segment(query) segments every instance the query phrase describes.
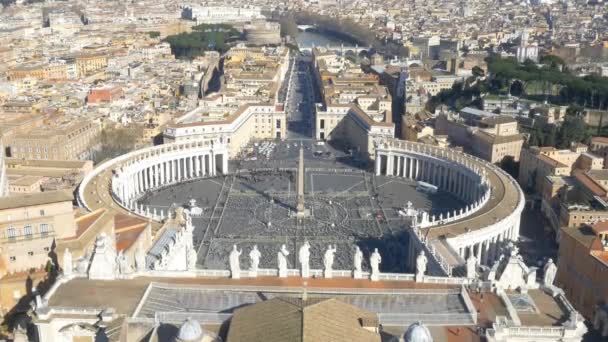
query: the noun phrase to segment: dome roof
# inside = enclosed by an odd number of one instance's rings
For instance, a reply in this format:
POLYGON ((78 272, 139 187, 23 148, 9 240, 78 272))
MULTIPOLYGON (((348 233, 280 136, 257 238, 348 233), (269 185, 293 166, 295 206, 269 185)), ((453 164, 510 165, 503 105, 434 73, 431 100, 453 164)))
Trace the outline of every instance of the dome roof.
POLYGON ((203 336, 203 332, 200 325, 198 321, 189 318, 180 326, 177 337, 178 341, 185 342, 197 342, 201 341, 203 336))
POLYGON ((430 332, 427 327, 423 325, 419 322, 418 322, 409 326, 407 330, 404 335, 404 342, 433 342, 432 336, 431 336, 430 332))

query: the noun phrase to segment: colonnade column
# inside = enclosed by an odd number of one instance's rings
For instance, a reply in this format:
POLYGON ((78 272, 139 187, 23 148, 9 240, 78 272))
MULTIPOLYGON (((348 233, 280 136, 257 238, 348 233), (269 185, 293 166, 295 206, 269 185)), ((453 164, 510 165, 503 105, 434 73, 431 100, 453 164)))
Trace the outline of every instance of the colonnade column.
POLYGON ((484 240, 482 244, 483 254, 483 264, 488 264, 489 257, 488 252, 489 254, 489 240, 487 239, 485 240, 484 240))
POLYGON ((183 159, 180 158, 176 159, 176 180, 177 182, 181 181, 182 177, 182 160, 183 159))
POLYGON ((167 181, 165 177, 165 163, 164 161, 160 163, 161 170, 161 185, 163 185, 167 183, 167 181))
POLYGON ((412 158, 407 158, 407 164, 408 172, 407 177, 408 179, 412 179, 412 173, 413 169, 412 164, 412 158))
POLYGON ((477 248, 476 253, 476 257, 479 263, 481 264, 481 256, 482 244, 480 243, 478 243, 476 244, 477 248))
POLYGON ((211 151, 210 156, 210 165, 211 171, 210 175, 213 176, 217 175, 216 174, 215 161, 215 156, 213 152, 214 151, 211 151))
POLYGON ((381 170, 381 166, 383 154, 378 153, 376 162, 375 167, 376 165, 376 175, 380 175, 381 170))
POLYGON ((394 171, 393 168, 394 156, 393 154, 389 152, 387 159, 387 173, 386 171, 387 176, 392 176, 394 171))
POLYGON ((402 158, 401 156, 397 156, 397 172, 396 176, 401 177, 402 175, 401 171, 402 163, 402 158))
POLYGON ((222 156, 223 167, 222 168, 224 174, 227 174, 229 172, 228 169, 228 158, 227 153, 223 153, 222 156))
POLYGON ((201 175, 200 169, 201 171, 200 164, 200 157, 201 156, 197 155, 195 157, 194 155, 195 165, 195 175, 196 177, 200 177, 201 175))

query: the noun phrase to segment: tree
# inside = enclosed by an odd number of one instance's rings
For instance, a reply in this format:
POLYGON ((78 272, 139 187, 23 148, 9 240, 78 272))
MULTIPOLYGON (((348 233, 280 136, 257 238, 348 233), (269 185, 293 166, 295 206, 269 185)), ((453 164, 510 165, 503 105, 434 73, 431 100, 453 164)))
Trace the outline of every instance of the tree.
POLYGON ((552 126, 552 128, 551 126, 548 133, 546 136, 543 146, 548 146, 555 147, 557 142, 557 132, 556 128, 552 126))
POLYGON ((571 116, 578 116, 582 114, 584 110, 585 109, 581 106, 576 104, 573 104, 569 106, 566 111, 566 115, 571 116))
POLYGON ((539 125, 535 125, 534 130, 531 132, 529 141, 529 145, 532 146, 543 146, 544 140, 544 134, 540 126, 539 125))
POLYGON ((547 65, 552 68, 558 68, 561 70, 562 67, 566 64, 564 60, 556 55, 552 55, 548 54, 550 55, 545 55, 541 57, 539 63, 547 65))
POLYGON ((586 125, 581 117, 573 116, 567 116, 564 121, 560 128, 558 136, 558 147, 562 148, 566 148, 570 147, 572 143, 576 143, 580 142, 585 143, 589 138, 589 134, 586 125))
POLYGON ((518 177, 519 167, 519 163, 515 161, 513 156, 506 156, 499 162, 498 163, 499 167, 513 177, 516 178, 518 177))
POLYGON ((474 66, 472 69, 472 75, 478 78, 479 77, 483 77, 485 74, 484 70, 482 69, 478 66, 474 66))

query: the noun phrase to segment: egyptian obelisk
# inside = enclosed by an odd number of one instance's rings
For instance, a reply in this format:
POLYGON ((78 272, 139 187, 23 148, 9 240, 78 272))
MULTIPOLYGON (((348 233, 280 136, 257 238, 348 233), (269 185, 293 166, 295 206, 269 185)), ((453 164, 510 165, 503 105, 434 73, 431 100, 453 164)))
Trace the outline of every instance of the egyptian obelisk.
POLYGON ((308 216, 309 212, 305 207, 304 192, 304 181, 305 177, 304 166, 304 153, 303 146, 300 146, 298 168, 298 175, 297 192, 298 190, 297 197, 296 216, 300 217, 304 217, 308 216))

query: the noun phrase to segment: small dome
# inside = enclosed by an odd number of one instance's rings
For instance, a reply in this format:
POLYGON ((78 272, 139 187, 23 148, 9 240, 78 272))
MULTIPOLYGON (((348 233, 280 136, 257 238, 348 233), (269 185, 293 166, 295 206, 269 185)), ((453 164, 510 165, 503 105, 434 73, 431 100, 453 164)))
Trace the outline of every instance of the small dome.
POLYGON ((404 335, 404 342, 433 342, 432 337, 428 328, 419 322, 418 322, 409 326, 407 330, 404 335))
POLYGON ((180 326, 178 333, 177 340, 181 342, 197 342, 201 341, 203 336, 203 332, 199 323, 195 320, 189 318, 180 326))

